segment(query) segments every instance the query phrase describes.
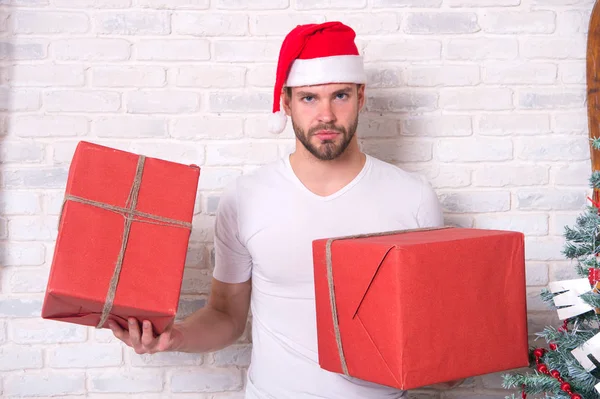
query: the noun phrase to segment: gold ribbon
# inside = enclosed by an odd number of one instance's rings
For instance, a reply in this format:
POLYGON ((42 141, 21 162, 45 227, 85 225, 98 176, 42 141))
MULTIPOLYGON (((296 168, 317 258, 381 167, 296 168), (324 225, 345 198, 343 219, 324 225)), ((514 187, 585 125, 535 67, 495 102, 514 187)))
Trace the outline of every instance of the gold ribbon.
POLYGON ((158 216, 142 212, 136 210, 143 172, 146 157, 141 155, 138 160, 135 177, 126 202, 126 207, 120 207, 71 195, 65 195, 63 202, 59 222, 60 222, 66 201, 71 201, 93 206, 103 209, 118 213, 124 216, 124 231, 120 249, 104 303, 101 319, 95 328, 101 328, 107 320, 113 305, 115 295, 121 271, 125 252, 131 228, 133 221, 168 226, 185 228, 191 230, 192 224, 187 222, 158 216), (150 220, 139 220, 140 217, 150 220))
POLYGON ((350 376, 347 365, 344 353, 339 325, 339 320, 337 310, 337 305, 335 295, 332 260, 332 243, 337 240, 363 238, 374 237, 398 234, 413 232, 436 230, 451 228, 451 226, 444 226, 442 227, 420 228, 383 232, 354 235, 332 238, 328 239, 326 243, 326 262, 330 304, 336 342, 339 356, 343 372, 346 376, 350 376))

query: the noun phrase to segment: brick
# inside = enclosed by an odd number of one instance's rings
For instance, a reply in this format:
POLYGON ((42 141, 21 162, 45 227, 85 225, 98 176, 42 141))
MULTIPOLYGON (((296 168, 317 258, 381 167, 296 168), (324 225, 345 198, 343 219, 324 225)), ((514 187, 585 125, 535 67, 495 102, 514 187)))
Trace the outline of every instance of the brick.
POLYGON ((220 197, 216 196, 208 196, 206 200, 206 213, 209 214, 216 214, 220 201, 220 197))
POLYGON ((42 302, 40 299, 30 299, 8 298, 0 298, 0 317, 39 317, 41 312, 42 302))
POLYGON ((131 0, 79 0, 76 2, 69 0, 52 0, 53 6, 57 7, 78 8, 114 8, 116 9, 127 8, 131 6, 131 0))
POLYGON ((577 10, 565 10, 557 14, 557 23, 556 33, 563 35, 568 35, 582 33, 587 34, 588 32, 590 17, 591 12, 588 11, 584 12, 577 10))
POLYGON ((44 160, 45 154, 45 149, 43 144, 27 141, 4 141, 0 149, 0 164, 15 163, 38 163, 44 160))
POLYGON ((475 171, 475 185, 482 187, 494 187, 517 186, 545 185, 549 183, 549 167, 545 166, 540 166, 516 164, 508 164, 501 167, 493 166, 485 166, 480 169, 475 171), (527 169, 527 173, 522 172, 527 169))
POLYGON ((170 136, 179 139, 226 139, 242 137, 243 129, 243 119, 236 117, 228 117, 209 115, 207 116, 196 116, 175 118, 171 120, 170 132, 170 136))
POLYGON ((208 294, 210 290, 211 281, 212 275, 210 271, 206 270, 197 269, 191 268, 185 268, 184 275, 182 285, 182 294, 186 295, 191 294, 208 294))
POLYGON ((54 368, 87 368, 100 367, 121 366, 123 359, 122 346, 117 344, 98 344, 83 343, 79 344, 72 344, 62 345, 52 348, 47 351, 47 366, 54 368))
POLYGON ((275 161, 278 157, 278 151, 276 143, 246 142, 240 142, 228 144, 215 144, 207 147, 206 152, 206 164, 214 166, 217 165, 221 166, 232 165, 255 164, 262 164, 275 161))
POLYGON ((559 64, 558 72, 560 81, 566 84, 586 84, 586 64, 582 62, 571 62, 569 63, 565 63, 559 64))
POLYGON ((522 90, 519 94, 518 104, 521 108, 530 109, 545 109, 576 108, 583 107, 586 99, 586 93, 579 90, 559 89, 536 89, 534 90, 522 90))
POLYGON ((47 115, 17 115, 11 125, 11 132, 20 137, 58 137, 83 136, 87 134, 89 130, 89 123, 87 118, 83 116, 47 115))
POLYGON ((477 228, 516 231, 520 232, 528 236, 542 236, 548 234, 548 214, 511 214, 509 215, 478 215, 475 219, 477 228))
POLYGON ((38 60, 45 59, 48 54, 49 41, 41 38, 32 39, 20 37, 10 41, 0 41, 0 60, 38 60))
POLYGON ((41 270, 14 270, 9 272, 6 276, 6 284, 10 293, 42 293, 46 291, 49 274, 49 269, 45 268, 41 270))
POLYGON ((447 89, 441 89, 440 100, 440 108, 451 110, 507 110, 513 108, 513 91, 508 88, 449 88, 447 89))
POLYGON ((142 355, 135 354, 135 352, 129 351, 132 366, 137 367, 165 367, 198 366, 203 364, 203 355, 195 353, 171 352, 162 352, 150 355, 146 354, 142 355))
POLYGON ((576 221, 580 214, 579 212, 553 212, 551 216, 551 220, 550 224, 551 228, 551 233, 556 235, 560 235, 562 236, 565 232, 565 227, 572 227, 576 225, 576 221))
POLYGON ((244 85, 244 79, 247 68, 235 66, 221 65, 200 66, 190 67, 183 67, 176 69, 176 85, 180 87, 225 88, 236 88, 244 85))
POLYGON ((506 191, 463 191, 459 192, 442 193, 438 194, 441 203, 444 209, 449 212, 463 213, 474 212, 502 212, 510 209, 510 192, 506 191))
POLYGON ((582 163, 570 163, 566 165, 556 165, 552 167, 553 180, 555 185, 576 186, 588 186, 590 171, 590 166, 588 162, 582 163))
MULTIPOLYGON (((44 190, 43 199, 43 203, 44 213, 47 215, 58 215, 61 209, 64 196, 64 193, 60 190, 44 190)), ((73 151, 74 153, 74 146, 73 151)))
POLYGON ((3 190, 0 199, 0 214, 5 215, 32 215, 41 212, 40 197, 38 193, 27 191, 15 191, 3 190))
POLYGON ((272 100, 272 94, 265 92, 254 92, 241 93, 237 92, 213 92, 209 94, 209 110, 212 112, 263 112, 268 109, 272 100))
POLYGON ((6 330, 7 332, 7 323, 3 321, 0 321, 0 345, 5 343, 7 339, 7 335, 6 330))
POLYGON ((238 177, 242 175, 241 169, 226 168, 222 168, 206 167, 203 170, 203 178, 199 182, 199 190, 223 190, 226 186, 232 182, 238 177))
POLYGON ((56 239, 56 234, 57 218, 53 217, 27 216, 15 216, 9 220, 9 238, 14 240, 31 241, 51 241, 56 239))
POLYGON ((299 10, 322 9, 340 8, 347 9, 353 8, 360 9, 365 8, 367 4, 367 0, 295 0, 295 8, 299 10))
POLYGON ((590 5, 594 3, 594 1, 592 0, 533 0, 532 3, 533 5, 552 6, 558 6, 579 5, 590 5))
POLYGON ((45 371, 28 371, 24 374, 15 374, 5 377, 4 388, 4 394, 8 396, 31 397, 48 396, 71 395, 81 394, 85 393, 85 373, 73 371, 63 373, 43 370, 45 371))
POLYGON ((21 6, 42 6, 47 5, 49 4, 49 0, 0 0, 0 5, 21 6))
POLYGON ((107 329, 93 329, 93 337, 92 341, 94 342, 101 343, 116 343, 120 341, 113 335, 113 334, 111 330, 107 329))
POLYGON ((535 138, 523 138, 516 141, 515 145, 517 158, 530 161, 575 161, 588 159, 589 155, 589 148, 588 143, 584 137, 547 137, 542 140, 535 138))
POLYGON ((96 67, 92 68, 92 85, 98 87, 161 87, 166 85, 166 72, 164 68, 155 66, 126 66, 120 67, 117 66, 113 67, 96 67))
POLYGON ((365 62, 384 61, 408 61, 412 60, 416 61, 437 60, 441 58, 442 45, 440 41, 427 39, 412 39, 408 40, 394 39, 380 39, 367 41, 363 51, 363 54, 365 62))
POLYGON ((522 11, 487 11, 482 14, 481 23, 483 30, 488 33, 505 34, 542 33, 553 33, 556 27, 556 12, 544 10, 526 12, 522 11))
POLYGON ((367 95, 366 110, 372 112, 385 112, 408 111, 431 111, 436 109, 438 104, 438 93, 427 91, 406 91, 395 91, 392 95, 387 92, 378 92, 374 91, 367 95))
POLYGON ((445 0, 445 5, 452 7, 498 7, 517 6, 521 4, 521 0, 445 0))
POLYGON ((127 111, 136 114, 164 114, 171 113, 173 114, 198 111, 200 104, 200 98, 198 93, 193 92, 169 90, 157 90, 147 91, 141 90, 128 93, 126 100, 127 111))
POLYGON ((556 38, 522 38, 520 42, 520 51, 524 58, 535 59, 567 59, 571 60, 578 59, 585 59, 586 55, 586 49, 587 43, 585 39, 575 36, 568 39, 556 38))
MULTIPOLYGON (((54 141, 52 159, 54 164, 70 164, 72 160, 78 141, 54 141)), ((108 142, 95 140, 96 144, 104 145, 118 149, 127 150, 129 149, 127 144, 120 142, 108 142)))
POLYGON ((0 177, 1 177, 0 181, 3 187, 8 188, 17 188, 21 189, 34 188, 63 188, 66 183, 68 171, 65 167, 37 167, 34 169, 29 168, 13 169, 5 169, 1 171, 0 177))
POLYGON ((214 352, 214 364, 219 367, 234 366, 242 367, 246 367, 250 365, 251 354, 252 348, 250 345, 233 345, 224 349, 214 352))
POLYGON ((434 157, 438 160, 444 162, 451 162, 455 161, 466 162, 483 162, 504 161, 512 159, 513 149, 513 145, 512 140, 508 139, 484 138, 453 138, 449 139, 441 139, 436 142, 434 153, 434 157))
POLYGON ((320 15, 303 14, 264 14, 252 16, 249 22, 250 32, 253 35, 259 36, 280 35, 285 35, 289 32, 291 28, 300 25, 312 23, 320 23, 325 22, 325 16, 320 15))
POLYGON ((188 316, 197 310, 205 306, 206 300, 202 298, 191 298, 181 297, 178 306, 177 319, 180 320, 188 316))
MULTIPOLYGON (((203 269, 208 267, 208 258, 207 249, 205 245, 189 245, 186 256, 186 261, 185 265, 186 269, 194 268, 203 269)), ((199 194, 198 199, 202 198, 199 194)))
POLYGON ((405 85, 404 73, 401 67, 392 67, 394 66, 378 68, 368 66, 364 69, 367 75, 367 87, 371 88, 385 88, 400 87, 405 85))
POLYGON ((241 373, 237 368, 219 369, 213 369, 203 368, 201 374, 194 370, 188 371, 176 371, 172 374, 170 382, 171 384, 171 391, 175 393, 180 392, 216 392, 240 390, 242 386, 242 378, 241 373))
MULTIPOLYGON (((45 249, 43 245, 38 243, 12 243, 9 245, 4 243, 0 248, 2 248, 3 257, 0 265, 5 266, 35 266, 42 265, 45 260, 45 249)), ((10 218, 9 220, 11 223, 14 219, 10 218)))
POLYGON ((575 279, 582 278, 577 273, 575 269, 572 264, 573 263, 567 262, 569 263, 559 263, 550 265, 549 277, 550 281, 555 281, 564 280, 575 279))
POLYGON ((276 64, 257 64, 249 67, 246 73, 246 85, 264 88, 272 88, 275 81, 276 70, 277 66, 276 64))
POLYGON ((448 164, 442 166, 429 163, 426 164, 420 163, 414 164, 402 164, 403 169, 423 175, 434 188, 453 188, 466 187, 471 185, 471 168, 463 166, 448 165, 448 164))
POLYGON ((85 72, 83 67, 72 65, 20 65, 8 78, 8 82, 11 86, 16 87, 30 86, 39 87, 66 86, 83 86, 85 82, 85 72))
POLYGON ((42 352, 41 348, 34 348, 19 346, 4 346, 0 348, 0 371, 9 371, 23 369, 30 369, 41 368, 43 365, 42 352))
POLYGON ((465 38, 449 39, 446 50, 446 58, 450 60, 465 60, 469 61, 486 60, 508 60, 517 58, 519 53, 519 44, 516 38, 465 38))
POLYGON ((422 86, 426 87, 447 86, 468 86, 480 83, 480 73, 479 66, 475 65, 444 65, 444 67, 434 66, 418 66, 408 67, 406 73, 408 86, 422 86))
POLYGON ((124 115, 126 116, 107 116, 94 119, 92 123, 92 134, 101 137, 111 137, 116 138, 127 137, 131 138, 146 137, 167 137, 167 121, 162 118, 124 115))
POLYGON ((136 58, 139 60, 164 61, 196 61, 207 60, 211 58, 209 44, 208 40, 196 39, 191 40, 179 39, 172 39, 170 40, 141 40, 134 46, 136 51, 136 58))
POLYGON ((196 144, 172 142, 156 142, 135 142, 131 144, 131 151, 148 156, 180 163, 200 165, 204 164, 205 159, 204 152, 204 144, 196 144))
POLYGON ((507 63, 495 63, 484 66, 484 83, 497 84, 552 84, 556 82, 557 76, 557 67, 555 64, 541 63, 533 63, 532 62, 519 64, 507 63))
POLYGON ((372 5, 375 8, 387 8, 406 7, 429 8, 437 8, 441 6, 443 0, 373 0, 372 5))
POLYGON ((198 36, 245 36, 248 32, 248 16, 241 14, 196 13, 188 12, 175 12, 172 17, 172 29, 175 34, 198 36))
MULTIPOLYGON (((381 34, 398 32, 400 25, 400 16, 395 13, 383 12, 371 12, 366 14, 362 12, 356 13, 344 13, 333 11, 334 12, 327 12, 328 20, 338 20, 343 21, 354 29, 358 35, 381 34)), ((312 21, 317 20, 315 16, 312 21)))
POLYGON ((587 110, 582 109, 576 112, 561 112, 553 113, 554 118, 553 123, 553 131, 556 133, 574 133, 574 132, 587 134, 588 130, 588 125, 587 110))
POLYGON ((208 9, 210 5, 210 0, 133 0, 135 6, 145 7, 145 8, 168 9, 188 9, 201 10, 208 9))
POLYGON ((544 211, 555 210, 580 210, 586 203, 586 194, 581 190, 568 189, 542 188, 534 189, 520 189, 516 191, 516 205, 519 210, 540 210, 544 211))
POLYGON ((79 12, 54 12, 42 10, 29 11, 21 10, 13 12, 12 17, 13 32, 19 34, 48 34, 71 33, 85 33, 89 30, 90 24, 89 18, 85 13, 79 12))
MULTIPOLYGON (((249 137, 256 138, 274 138, 276 137, 282 139, 292 138, 295 137, 292 124, 289 120, 289 117, 284 131, 277 135, 275 135, 267 130, 268 124, 268 115, 259 115, 257 116, 250 116, 246 117, 244 125, 244 134, 249 137)), ((360 124, 360 118, 359 121, 360 124)))
POLYGON ((362 147, 365 152, 390 163, 405 162, 415 162, 428 161, 432 159, 432 142, 406 139, 400 141, 395 139, 393 140, 368 140, 363 143, 362 147))
MULTIPOLYGON (((525 256, 526 260, 544 261, 559 260, 564 260, 564 255, 562 255, 562 250, 564 247, 564 238, 544 237, 532 237, 525 239, 525 256)), ((537 309, 529 309, 533 311, 537 309)))
POLYGON ((105 12, 94 15, 93 19, 95 32, 100 34, 123 35, 166 35, 170 33, 171 29, 169 15, 165 12, 136 11, 134 12, 105 12))
POLYGON ((263 40, 216 40, 213 42, 214 50, 214 60, 222 62, 253 62, 264 61, 273 62, 277 60, 281 44, 279 41, 263 40))
POLYGON ((216 0, 216 9, 243 10, 266 10, 285 9, 289 7, 289 0, 216 0))
POLYGON ((44 93, 43 101, 47 111, 54 112, 105 112, 118 111, 121 106, 121 94, 114 91, 86 90, 61 90, 57 91, 49 91, 44 93))
POLYGON ((545 263, 527 262, 526 267, 526 286, 544 286, 548 283, 549 279, 549 269, 547 264, 545 263))
POLYGON ((398 134, 398 121, 393 119, 385 119, 377 117, 373 118, 364 116, 359 119, 357 131, 360 132, 361 138, 396 138, 398 134))
POLYGON ((131 393, 154 392, 159 392, 163 390, 164 379, 163 374, 160 370, 155 371, 150 369, 141 371, 128 371, 125 373, 121 371, 88 371, 89 388, 89 392, 104 393, 131 393))
POLYGON ((478 32, 480 28, 478 23, 477 14, 470 12, 433 12, 429 13, 411 13, 406 15, 403 31, 410 34, 456 34, 473 33, 478 32))
POLYGON ((64 39, 53 42, 50 44, 51 52, 57 60, 66 61, 76 60, 77 61, 120 61, 129 59, 131 52, 131 43, 126 40, 109 38, 78 38, 76 39, 64 39))
POLYGON ((0 111, 33 111, 39 109, 41 105, 40 94, 39 90, 29 89, 17 89, 13 90, 1 87, 0 88, 0 111))
POLYGON ((484 114, 479 117, 478 122, 478 128, 479 134, 484 135, 502 136, 511 135, 525 135, 546 134, 550 132, 550 119, 548 115, 544 114, 525 114, 512 113, 508 114, 484 114))

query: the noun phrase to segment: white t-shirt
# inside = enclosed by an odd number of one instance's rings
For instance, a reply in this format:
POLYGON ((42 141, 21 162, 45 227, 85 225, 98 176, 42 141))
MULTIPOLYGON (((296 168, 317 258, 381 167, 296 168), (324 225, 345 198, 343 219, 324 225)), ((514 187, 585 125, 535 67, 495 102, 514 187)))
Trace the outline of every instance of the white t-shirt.
POLYGON ((316 239, 348 235, 443 225, 442 211, 437 196, 429 184, 421 177, 367 155, 366 162, 360 173, 346 186, 334 194, 325 197, 314 194, 303 185, 291 168, 288 156, 239 178, 227 188, 220 201, 217 213, 215 232, 215 263, 214 277, 222 282, 237 283, 252 279, 251 309, 253 320, 252 335, 253 347, 247 382, 246 399, 302 399, 307 398, 354 399, 405 398, 406 392, 320 369, 318 362, 317 336, 312 249, 312 241, 316 239))

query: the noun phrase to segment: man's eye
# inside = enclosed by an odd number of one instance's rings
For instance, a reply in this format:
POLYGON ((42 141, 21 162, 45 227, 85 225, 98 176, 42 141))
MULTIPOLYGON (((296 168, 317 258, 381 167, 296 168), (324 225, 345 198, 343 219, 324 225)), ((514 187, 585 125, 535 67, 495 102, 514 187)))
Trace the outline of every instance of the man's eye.
POLYGON ((338 93, 336 97, 339 99, 344 99, 348 97, 347 93, 338 93))
POLYGON ((311 96, 306 96, 302 98, 302 101, 309 102, 310 102, 315 98, 311 96))

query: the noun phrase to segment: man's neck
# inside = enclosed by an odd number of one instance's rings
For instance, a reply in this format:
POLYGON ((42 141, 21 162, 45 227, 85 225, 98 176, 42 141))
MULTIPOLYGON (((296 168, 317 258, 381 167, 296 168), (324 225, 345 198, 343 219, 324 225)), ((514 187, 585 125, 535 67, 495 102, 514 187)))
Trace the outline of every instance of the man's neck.
POLYGON ((309 152, 299 143, 297 142, 296 151, 290 155, 290 163, 293 170, 298 178, 309 190, 318 195, 323 196, 331 195, 341 189, 349 183, 358 175, 365 165, 366 159, 366 155, 360 151, 356 142, 352 142, 342 155, 334 160, 326 161, 319 160, 309 152))

